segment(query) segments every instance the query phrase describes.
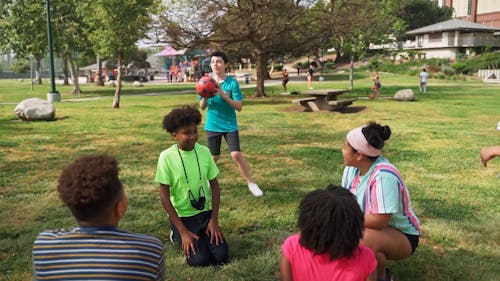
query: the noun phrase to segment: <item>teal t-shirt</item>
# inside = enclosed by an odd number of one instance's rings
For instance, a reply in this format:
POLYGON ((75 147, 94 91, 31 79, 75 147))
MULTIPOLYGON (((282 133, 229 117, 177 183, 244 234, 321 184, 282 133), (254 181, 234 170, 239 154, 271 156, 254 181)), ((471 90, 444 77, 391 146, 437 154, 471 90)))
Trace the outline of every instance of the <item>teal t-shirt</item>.
MULTIPOLYGON (((206 121, 204 129, 207 131, 220 132, 233 132, 238 131, 238 128, 236 114, 236 110, 218 95, 217 95, 207 100, 207 109, 206 121)), ((222 90, 227 93, 232 100, 239 101, 243 100, 243 96, 240 90, 237 80, 230 76, 227 76, 225 80, 221 84, 222 90)))
POLYGON ((357 168, 349 166, 345 167, 342 180, 342 186, 350 190, 355 196, 363 212, 367 214, 393 214, 389 225, 407 234, 416 235, 420 235, 420 223, 412 207, 409 193, 400 173, 388 160, 380 155, 370 168, 366 174, 361 175, 357 168))
POLYGON ((207 147, 196 143, 194 149, 190 151, 179 150, 177 144, 173 145, 162 152, 159 157, 155 181, 161 184, 170 186, 170 199, 179 217, 184 217, 193 216, 199 213, 212 209, 211 200, 211 190, 208 184, 208 180, 212 180, 216 178, 219 172, 210 152, 207 147), (190 202, 188 190, 190 189, 193 194, 195 199, 198 200, 200 195, 200 187, 203 187, 206 199, 205 208, 202 210, 198 210, 192 207, 190 202), (201 182, 195 151, 196 150, 201 173, 201 182), (182 162, 183 160, 184 165, 188 178, 187 182, 182 162), (182 158, 182 161, 179 155, 179 151, 182 158))

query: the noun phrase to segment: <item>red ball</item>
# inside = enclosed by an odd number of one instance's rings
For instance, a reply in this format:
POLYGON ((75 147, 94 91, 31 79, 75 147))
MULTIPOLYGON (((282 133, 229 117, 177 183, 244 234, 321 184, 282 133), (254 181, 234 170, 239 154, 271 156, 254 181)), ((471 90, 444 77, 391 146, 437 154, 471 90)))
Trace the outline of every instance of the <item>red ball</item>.
POLYGON ((200 79, 196 86, 196 92, 201 96, 207 98, 213 97, 214 95, 217 91, 217 84, 215 80, 213 78, 204 76, 200 79))

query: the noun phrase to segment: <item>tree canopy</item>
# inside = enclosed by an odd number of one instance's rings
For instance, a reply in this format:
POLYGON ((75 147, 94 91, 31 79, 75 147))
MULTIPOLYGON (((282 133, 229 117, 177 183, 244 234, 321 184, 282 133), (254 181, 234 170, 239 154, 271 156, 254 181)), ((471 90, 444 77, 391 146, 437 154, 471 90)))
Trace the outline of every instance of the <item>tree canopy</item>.
POLYGON ((92 31, 89 35, 89 39, 96 54, 103 58, 113 58, 117 60, 117 67, 118 71, 115 95, 113 101, 112 108, 119 108, 120 103, 121 85, 121 69, 125 58, 130 56, 136 49, 135 43, 140 39, 145 37, 151 21, 151 16, 155 11, 157 2, 154 0, 99 0, 88 2, 80 5, 80 11, 83 16, 84 22, 89 26, 92 31))

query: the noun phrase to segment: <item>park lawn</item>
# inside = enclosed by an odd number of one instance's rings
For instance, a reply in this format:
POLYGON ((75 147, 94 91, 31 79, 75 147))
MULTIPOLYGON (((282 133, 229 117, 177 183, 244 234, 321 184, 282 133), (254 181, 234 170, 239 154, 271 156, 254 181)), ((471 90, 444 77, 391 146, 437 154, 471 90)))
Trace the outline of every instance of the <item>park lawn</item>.
MULTIPOLYGON (((173 139, 161 129, 162 117, 172 109, 187 104, 196 105, 195 94, 169 94, 158 96, 140 96, 133 93, 168 91, 169 87, 148 85, 137 92, 132 91, 122 97, 120 109, 111 109, 111 98, 55 103, 57 122, 23 122, 15 119, 13 104, 0 104, 0 280, 31 280, 31 247, 37 233, 45 229, 71 227, 75 225, 70 213, 59 201, 56 190, 57 178, 62 168, 77 157, 91 153, 106 153, 116 156, 120 164, 120 175, 129 197, 129 208, 120 226, 130 231, 154 234, 165 243, 167 280, 278 280, 280 246, 284 239, 296 230, 296 212, 299 201, 308 191, 341 181, 343 165, 341 149, 347 130, 374 120, 390 126, 394 133, 384 149, 384 155, 399 168, 410 191, 414 208, 421 221, 423 233, 419 247, 413 256, 403 261, 388 263, 395 280, 498 280, 500 273, 498 244, 500 240, 499 185, 500 159, 493 159, 487 168, 482 167, 478 152, 481 147, 499 144, 500 132, 495 129, 500 117, 499 111, 500 85, 484 84, 478 81, 451 81, 430 79, 427 95, 417 95, 416 102, 399 102, 388 99, 359 99, 347 113, 331 112, 306 113, 290 102, 295 96, 282 96, 280 83, 266 88, 269 98, 251 98, 252 89, 244 89, 246 97, 243 111, 238 113, 242 148, 245 152, 256 180, 266 193, 263 197, 253 198, 224 145, 220 162, 221 206, 219 221, 230 247, 231 263, 223 267, 193 268, 186 266, 180 251, 168 241, 168 221, 159 201, 158 186, 153 182, 159 153, 173 143, 173 139)), ((33 96, 44 98, 48 88, 37 87, 37 93, 31 94, 28 87, 19 88, 11 82, 0 81, 0 102, 17 102, 33 96)), ((382 73, 382 96, 389 97, 399 88, 417 89, 418 78, 382 73)), ((356 73, 355 91, 345 96, 365 97, 371 84, 366 73, 356 73)), ((347 73, 328 76, 325 83, 314 83, 315 88, 346 88, 347 73)), ((306 82, 293 82, 289 83, 289 91, 306 90, 306 82)), ((89 91, 95 91, 94 96, 113 96, 107 92, 89 85, 89 91)), ((205 134, 201 126, 199 143, 206 144, 205 134)), ((184 89, 192 89, 193 85, 183 85, 184 89)), ((69 95, 62 91, 64 100, 69 95)))

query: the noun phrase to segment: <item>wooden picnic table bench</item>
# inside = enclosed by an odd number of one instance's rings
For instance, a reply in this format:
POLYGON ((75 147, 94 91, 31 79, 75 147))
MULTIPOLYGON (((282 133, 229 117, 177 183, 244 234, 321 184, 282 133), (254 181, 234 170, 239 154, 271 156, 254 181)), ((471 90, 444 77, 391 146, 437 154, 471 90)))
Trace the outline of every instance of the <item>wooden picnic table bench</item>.
POLYGON ((305 111, 337 110, 353 103, 358 98, 353 98, 341 100, 340 101, 337 97, 347 91, 343 89, 320 89, 316 90, 307 90, 302 93, 310 97, 306 98, 292 100, 293 103, 300 103, 305 109, 305 111))

